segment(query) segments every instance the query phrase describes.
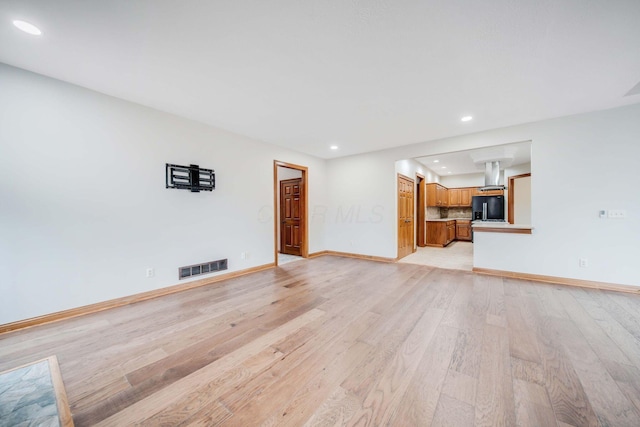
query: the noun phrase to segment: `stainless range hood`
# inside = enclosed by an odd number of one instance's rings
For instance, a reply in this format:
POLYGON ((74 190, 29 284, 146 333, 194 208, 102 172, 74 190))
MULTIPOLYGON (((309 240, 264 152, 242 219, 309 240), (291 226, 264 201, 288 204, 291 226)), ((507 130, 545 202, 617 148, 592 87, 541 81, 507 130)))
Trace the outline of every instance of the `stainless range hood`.
POLYGON ((490 161, 485 163, 485 185, 479 188, 480 191, 499 190, 504 190, 504 185, 499 185, 500 171, 500 161, 490 161))

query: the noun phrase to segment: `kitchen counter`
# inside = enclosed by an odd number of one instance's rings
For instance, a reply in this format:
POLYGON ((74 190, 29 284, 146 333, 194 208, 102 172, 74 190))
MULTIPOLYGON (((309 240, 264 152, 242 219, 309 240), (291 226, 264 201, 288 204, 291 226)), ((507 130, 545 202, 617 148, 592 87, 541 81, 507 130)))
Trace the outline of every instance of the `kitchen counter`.
POLYGON ((506 222, 482 221, 472 221, 472 228, 474 232, 490 232, 505 233, 528 234, 532 234, 533 226, 528 224, 511 224, 506 222))

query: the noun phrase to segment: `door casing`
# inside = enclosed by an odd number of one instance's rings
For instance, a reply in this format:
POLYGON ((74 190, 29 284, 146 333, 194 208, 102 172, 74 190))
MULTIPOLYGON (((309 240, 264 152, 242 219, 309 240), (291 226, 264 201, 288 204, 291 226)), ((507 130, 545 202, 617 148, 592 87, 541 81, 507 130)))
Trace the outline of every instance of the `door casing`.
POLYGON ((277 207, 279 202, 278 197, 279 182, 278 177, 278 167, 300 170, 302 174, 301 181, 301 229, 300 233, 302 237, 301 250, 301 257, 306 258, 309 256, 308 251, 308 167, 285 162, 274 159, 274 170, 273 174, 274 180, 273 186, 274 228, 274 262, 277 267, 278 263, 278 239, 279 223, 280 219, 277 213, 277 207))
POLYGON ((426 183, 425 176, 416 173, 417 183, 416 211, 416 240, 415 245, 421 247, 426 247, 426 220, 425 216, 426 202, 426 183))
POLYGON ((514 221, 514 205, 515 187, 515 183, 517 179, 528 177, 531 177, 531 173, 524 173, 526 174, 517 175, 509 177, 508 184, 508 203, 507 201, 508 206, 507 211, 508 209, 508 222, 513 225, 514 221))

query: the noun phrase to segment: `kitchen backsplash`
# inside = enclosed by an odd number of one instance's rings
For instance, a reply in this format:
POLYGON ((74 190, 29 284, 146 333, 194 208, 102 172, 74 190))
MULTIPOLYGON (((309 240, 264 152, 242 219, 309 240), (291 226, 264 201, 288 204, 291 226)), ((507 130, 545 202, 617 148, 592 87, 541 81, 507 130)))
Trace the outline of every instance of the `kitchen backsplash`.
POLYGON ((449 208, 433 207, 426 207, 426 219, 435 219, 458 218, 472 218, 472 208, 468 207, 453 207, 449 208))
POLYGON ((426 218, 429 219, 440 219, 441 217, 440 208, 438 207, 427 207, 426 214, 426 218))
POLYGON ((435 208, 440 210, 440 218, 467 218, 472 219, 472 207, 451 207, 449 208, 435 208))

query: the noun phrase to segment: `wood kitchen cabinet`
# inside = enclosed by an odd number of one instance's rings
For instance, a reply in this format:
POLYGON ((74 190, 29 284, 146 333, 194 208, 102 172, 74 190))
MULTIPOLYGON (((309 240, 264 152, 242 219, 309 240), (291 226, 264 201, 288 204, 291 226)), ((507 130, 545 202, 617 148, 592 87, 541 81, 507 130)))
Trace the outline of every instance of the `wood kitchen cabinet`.
POLYGON ((456 239, 456 220, 451 220, 449 221, 427 221, 427 246, 444 247, 456 239))
POLYGON ((461 206, 461 194, 460 189, 456 188, 451 188, 453 189, 448 189, 448 203, 450 207, 454 207, 461 206))
POLYGON ((468 241, 472 241, 471 226, 471 220, 451 220, 433 221, 427 220, 427 234, 426 245, 428 246, 445 247, 446 246, 455 240, 468 241))
POLYGON ((471 228, 471 221, 461 220, 456 220, 456 240, 467 241, 472 241, 471 228))
POLYGON ((448 190, 445 186, 438 185, 437 189, 438 199, 438 200, 442 201, 440 206, 444 206, 445 207, 449 206, 448 201, 448 190))
POLYGON ((459 189, 460 195, 460 206, 467 207, 471 207, 472 205, 472 197, 473 193, 472 188, 461 188, 459 189))
POLYGON ((449 189, 437 183, 429 183, 427 186, 427 206, 432 207, 472 207, 472 197, 476 195, 502 195, 503 191, 499 190, 495 190, 484 192, 479 191, 479 187, 451 188, 449 189))
POLYGON ((428 183, 427 186, 427 207, 449 207, 448 193, 448 189, 440 184, 434 183, 428 183))
POLYGON ((456 221, 448 221, 447 224, 447 245, 456 239, 456 221))
POLYGON ((472 207, 472 197, 474 194, 474 188, 449 188, 448 191, 449 198, 448 199, 449 203, 449 207, 472 207))
POLYGON ((503 197, 504 193, 504 190, 496 190, 480 191, 478 186, 478 188, 475 195, 485 196, 502 195, 503 197))

